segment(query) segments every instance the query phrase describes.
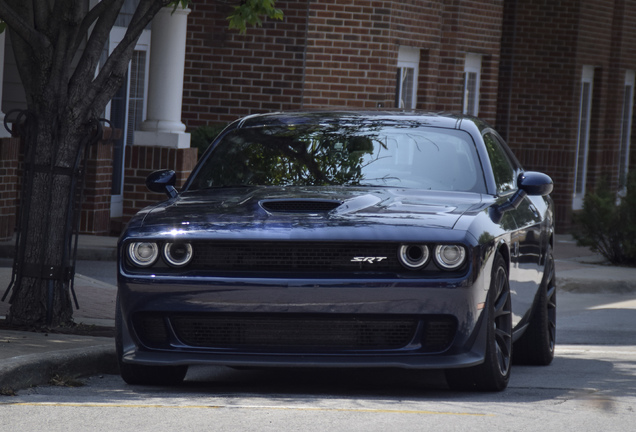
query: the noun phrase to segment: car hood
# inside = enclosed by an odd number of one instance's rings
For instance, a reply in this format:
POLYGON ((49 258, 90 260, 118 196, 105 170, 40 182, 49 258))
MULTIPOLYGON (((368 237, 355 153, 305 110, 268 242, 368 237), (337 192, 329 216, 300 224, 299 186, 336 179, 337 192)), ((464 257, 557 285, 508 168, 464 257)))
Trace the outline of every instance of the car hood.
POLYGON ((446 192, 390 188, 314 187, 254 187, 250 188, 233 188, 186 192, 177 197, 142 211, 138 222, 146 229, 151 227, 176 228, 189 231, 194 230, 234 231, 238 229, 280 229, 334 227, 344 228, 385 225, 411 226, 452 229, 460 217, 468 213, 476 213, 484 208, 484 200, 481 194, 460 192, 446 192))

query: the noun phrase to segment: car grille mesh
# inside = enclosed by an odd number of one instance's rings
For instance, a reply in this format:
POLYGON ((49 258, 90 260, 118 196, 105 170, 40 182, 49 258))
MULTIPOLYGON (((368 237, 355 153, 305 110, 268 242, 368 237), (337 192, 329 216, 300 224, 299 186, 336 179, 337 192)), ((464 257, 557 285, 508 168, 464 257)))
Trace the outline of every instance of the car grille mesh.
MULTIPOLYGON (((270 315, 260 316, 222 315, 177 315, 170 317, 169 322, 177 337, 183 344, 198 348, 221 349, 238 349, 296 351, 304 352, 311 351, 329 352, 353 350, 391 350, 402 349, 413 346, 426 352, 441 352, 449 347, 454 337, 456 326, 454 318, 447 316, 434 316, 421 318, 411 317, 357 316, 308 316, 270 315)), ((136 322, 137 331, 143 341, 149 346, 165 345, 168 341, 155 339, 165 330, 165 323, 152 314, 143 314, 136 322), (152 329, 158 325, 161 329, 152 329)))
POLYGON ((372 244, 306 243, 302 244, 294 243, 279 244, 275 243, 243 243, 234 242, 230 243, 195 244, 195 257, 191 267, 219 270, 287 271, 404 271, 397 258, 397 246, 382 244, 372 244), (366 258, 368 261, 360 262, 352 261, 356 257, 366 258), (383 258, 379 260, 369 260, 377 257, 383 258))

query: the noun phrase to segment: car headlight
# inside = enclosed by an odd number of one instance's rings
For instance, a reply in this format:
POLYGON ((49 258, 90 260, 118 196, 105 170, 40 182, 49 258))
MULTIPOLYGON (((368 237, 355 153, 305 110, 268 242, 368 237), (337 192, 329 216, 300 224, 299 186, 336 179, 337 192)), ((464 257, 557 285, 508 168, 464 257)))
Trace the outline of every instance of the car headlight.
POLYGON ((427 263, 429 259, 429 248, 425 245, 401 245, 399 249, 398 256, 400 263, 408 269, 416 270, 424 267, 427 263))
POLYGON ((163 257, 167 263, 171 266, 176 267, 181 267, 187 265, 191 260, 193 256, 193 251, 192 247, 190 243, 180 242, 176 242, 174 243, 166 243, 163 248, 163 257))
POLYGON ((466 254, 464 247, 459 245, 438 245, 435 250, 435 260, 438 265, 447 270, 453 270, 458 268, 465 262, 466 254))
POLYGON ((154 264, 158 257, 159 251, 158 244, 151 242, 133 242, 128 247, 128 256, 131 262, 139 267, 148 267, 154 264))

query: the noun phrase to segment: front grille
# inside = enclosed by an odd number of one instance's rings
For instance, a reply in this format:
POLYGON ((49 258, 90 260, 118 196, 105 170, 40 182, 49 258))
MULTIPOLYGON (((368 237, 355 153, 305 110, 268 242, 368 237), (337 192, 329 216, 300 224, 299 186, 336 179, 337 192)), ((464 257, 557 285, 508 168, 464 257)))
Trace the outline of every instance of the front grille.
POLYGON ((266 317, 224 317, 178 316, 170 319, 178 338, 188 345, 196 347, 219 348, 268 348, 334 350, 350 349, 355 350, 401 349, 412 341, 417 327, 417 320, 412 318, 392 319, 388 318, 350 317, 333 318, 319 317, 288 317, 284 316, 266 317))
POLYGON ((230 243, 198 244, 194 245, 195 257, 191 266, 195 268, 202 268, 213 270, 233 271, 237 270, 246 271, 339 271, 394 271, 399 272, 404 270, 398 261, 397 246, 382 244, 320 243, 247 243, 234 242, 230 243), (369 258, 381 257, 381 260, 365 261, 351 261, 358 257, 369 258))

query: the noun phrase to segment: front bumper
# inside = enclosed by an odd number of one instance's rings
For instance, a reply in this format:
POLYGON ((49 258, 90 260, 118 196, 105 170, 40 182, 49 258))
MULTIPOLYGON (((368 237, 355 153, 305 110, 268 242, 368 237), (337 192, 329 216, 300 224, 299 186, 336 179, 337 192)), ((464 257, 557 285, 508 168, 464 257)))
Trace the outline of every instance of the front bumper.
POLYGON ((466 367, 483 362, 487 329, 481 324, 488 283, 481 275, 469 283, 469 278, 446 280, 324 280, 189 278, 157 278, 119 275, 119 303, 121 318, 118 323, 118 337, 122 362, 147 365, 192 365, 327 367, 367 367, 438 368, 466 367), (413 323, 413 331, 402 336, 403 343, 389 343, 373 329, 370 344, 349 345, 351 335, 363 327, 367 333, 368 325, 403 320, 413 323), (265 337, 266 342, 252 338, 216 340, 213 327, 207 327, 211 321, 223 320, 227 316, 223 331, 239 332, 235 322, 248 323, 242 329, 253 330, 262 325, 262 334, 280 332, 265 337), (319 342, 297 344, 299 334, 319 326, 324 320, 334 327, 333 343, 322 335, 319 342), (447 335, 447 342, 431 345, 427 331, 440 323, 452 323, 452 334, 447 335), (180 323, 184 319, 195 326, 186 335, 180 323), (273 328, 272 321, 289 321, 285 329, 273 328), (213 334, 208 337, 188 337, 201 330, 213 334), (346 332, 340 328, 351 324, 355 329, 346 332))

